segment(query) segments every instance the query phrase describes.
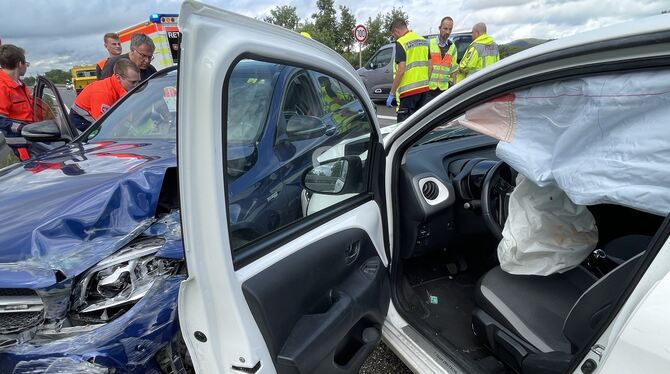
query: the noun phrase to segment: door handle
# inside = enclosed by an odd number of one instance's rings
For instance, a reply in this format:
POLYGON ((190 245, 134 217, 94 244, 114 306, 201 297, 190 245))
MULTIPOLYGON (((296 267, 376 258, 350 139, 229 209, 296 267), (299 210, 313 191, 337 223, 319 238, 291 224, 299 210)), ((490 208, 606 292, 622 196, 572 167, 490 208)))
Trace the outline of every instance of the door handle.
POLYGON ((361 246, 360 241, 355 241, 355 242, 347 246, 345 250, 345 265, 349 265, 355 262, 358 257, 360 253, 360 248, 361 246))

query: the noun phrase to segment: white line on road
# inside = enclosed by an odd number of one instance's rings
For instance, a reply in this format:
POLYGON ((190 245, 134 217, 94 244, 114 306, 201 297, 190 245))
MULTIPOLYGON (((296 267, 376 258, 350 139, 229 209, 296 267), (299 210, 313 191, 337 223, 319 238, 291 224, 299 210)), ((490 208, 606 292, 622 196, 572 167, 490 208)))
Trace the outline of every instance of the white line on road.
POLYGON ((377 115, 377 118, 381 119, 396 120, 396 118, 397 117, 393 116, 377 115))

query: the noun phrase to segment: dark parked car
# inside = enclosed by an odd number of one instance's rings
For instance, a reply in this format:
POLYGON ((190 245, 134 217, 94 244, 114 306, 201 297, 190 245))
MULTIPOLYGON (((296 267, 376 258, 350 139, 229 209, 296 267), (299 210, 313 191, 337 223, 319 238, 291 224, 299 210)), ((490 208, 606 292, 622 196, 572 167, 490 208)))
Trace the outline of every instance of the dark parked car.
MULTIPOLYGON (((363 81, 371 99, 376 100, 383 100, 387 98, 393 79, 393 71, 394 43, 390 43, 381 47, 366 64, 357 71, 363 81)), ((472 40, 472 35, 468 32, 462 32, 460 33, 454 33, 450 35, 449 39, 456 44, 458 54, 457 61, 459 62, 472 40)), ((433 34, 425 36, 428 38, 434 38, 438 36, 433 34)))

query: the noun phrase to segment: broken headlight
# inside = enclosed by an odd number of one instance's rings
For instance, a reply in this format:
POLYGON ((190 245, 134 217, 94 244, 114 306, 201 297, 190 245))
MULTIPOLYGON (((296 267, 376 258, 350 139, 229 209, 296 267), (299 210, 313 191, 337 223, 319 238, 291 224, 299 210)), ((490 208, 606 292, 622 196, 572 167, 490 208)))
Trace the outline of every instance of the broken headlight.
POLYGON ((178 262, 168 259, 154 257, 155 253, 162 247, 165 241, 159 238, 149 238, 135 241, 87 271, 78 281, 75 289, 72 310, 84 319, 105 322, 113 319, 122 314, 149 291, 156 280, 174 273, 177 269, 178 262))

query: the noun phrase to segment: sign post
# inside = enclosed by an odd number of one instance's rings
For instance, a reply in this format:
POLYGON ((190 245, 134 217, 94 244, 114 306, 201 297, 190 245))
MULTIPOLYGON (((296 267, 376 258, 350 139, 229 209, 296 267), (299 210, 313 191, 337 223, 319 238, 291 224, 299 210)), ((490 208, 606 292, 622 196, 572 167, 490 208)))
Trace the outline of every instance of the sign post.
POLYGON ((354 39, 359 43, 359 68, 363 67, 362 66, 362 49, 363 43, 367 40, 368 36, 368 31, 366 27, 362 24, 356 25, 353 31, 354 35, 354 39))

